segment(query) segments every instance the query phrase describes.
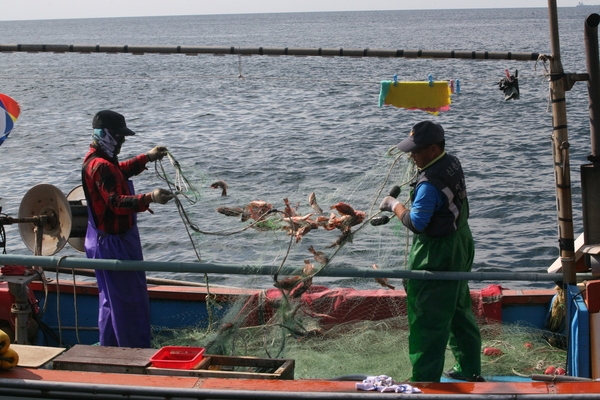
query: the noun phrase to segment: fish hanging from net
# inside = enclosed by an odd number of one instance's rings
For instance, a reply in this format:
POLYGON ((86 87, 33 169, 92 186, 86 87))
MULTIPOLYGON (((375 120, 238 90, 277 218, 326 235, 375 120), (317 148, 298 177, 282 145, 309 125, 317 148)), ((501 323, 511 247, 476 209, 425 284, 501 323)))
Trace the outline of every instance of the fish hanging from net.
MULTIPOLYGON (((197 173, 192 179, 170 152, 167 157, 174 171, 168 171, 168 166, 161 162, 156 163, 156 175, 165 182, 174 196, 179 213, 189 234, 191 243, 203 252, 197 251, 197 260, 250 267, 256 266, 275 265, 288 270, 294 266, 300 271, 304 268, 304 260, 311 257, 316 262, 315 275, 323 268, 358 267, 369 269, 375 263, 381 269, 403 263, 403 257, 397 258, 398 254, 404 255, 405 248, 399 238, 406 238, 406 233, 397 220, 384 229, 375 224, 384 213, 378 210, 379 203, 392 187, 396 186, 407 189, 415 173, 414 167, 403 154, 388 152, 368 171, 331 192, 318 192, 312 190, 301 193, 302 187, 294 193, 274 193, 271 187, 264 188, 264 195, 255 198, 250 194, 236 192, 235 183, 197 173), (318 258, 310 249, 315 249, 321 254, 328 257, 326 262, 318 258)), ((408 202, 408 190, 403 190, 404 202, 408 202)))
MULTIPOLYGON (((206 347, 207 354, 246 355, 265 357, 285 357, 288 351, 288 345, 304 338, 323 335, 332 329, 363 320, 383 320, 405 314, 402 292, 394 289, 401 283, 389 279, 321 277, 322 272, 342 268, 367 270, 405 267, 409 241, 408 232, 396 218, 387 215, 386 225, 371 223, 383 214, 377 207, 393 186, 402 188, 399 199, 407 204, 410 184, 415 176, 416 169, 404 154, 390 150, 379 158, 370 170, 329 192, 299 189, 293 193, 274 193, 271 187, 264 187, 264 195, 258 198, 237 191, 235 182, 200 174, 192 178, 170 152, 168 162, 157 162, 156 172, 174 194, 178 210, 198 259, 207 262, 243 266, 250 269, 270 265, 274 271, 272 276, 259 275, 251 279, 254 286, 232 303, 207 301, 211 314, 220 318, 191 328, 179 340, 192 336, 194 344, 206 347), (373 291, 368 298, 353 295, 356 289, 373 291), (395 291, 398 295, 378 296, 381 290, 395 291)), ((218 276, 205 276, 206 283, 219 281, 218 276)))
MULTIPOLYGON (((400 154, 390 151, 380 157, 370 170, 330 192, 299 188, 295 193, 274 193, 272 187, 264 187, 260 199, 237 191, 236 183, 193 171, 184 171, 171 153, 168 158, 169 164, 157 163, 156 171, 175 195, 177 206, 192 243, 204 261, 247 267, 273 266, 273 276, 257 275, 245 288, 238 288, 236 297, 226 296, 212 283, 220 281, 217 274, 206 275, 208 321, 194 321, 176 330, 155 326, 153 346, 182 345, 205 347, 206 354, 295 359, 295 376, 305 378, 332 378, 354 374, 408 376, 411 367, 408 355, 408 334, 404 293, 400 279, 335 278, 323 276, 323 272, 341 268, 367 270, 405 267, 410 237, 396 217, 378 211, 378 205, 395 185, 401 189, 393 195, 403 202, 408 203, 409 186, 415 175, 414 166, 400 154)), ((548 346, 540 333, 529 328, 483 325, 482 334, 485 345, 501 350, 503 363, 498 358, 482 357, 482 373, 494 375, 529 374, 533 371, 564 363, 566 352, 548 346)), ((453 354, 447 353, 447 369, 454 364, 453 354)), ((266 372, 249 366, 242 372, 266 372)), ((187 321, 190 315, 171 316, 187 321)))

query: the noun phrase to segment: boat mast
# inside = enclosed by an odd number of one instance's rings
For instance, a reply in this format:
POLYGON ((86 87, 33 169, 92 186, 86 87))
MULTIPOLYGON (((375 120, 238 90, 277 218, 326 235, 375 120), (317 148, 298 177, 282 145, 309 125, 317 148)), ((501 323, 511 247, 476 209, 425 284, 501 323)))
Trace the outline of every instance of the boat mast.
POLYGON ((600 66, 598 42, 598 25, 600 25, 600 14, 594 13, 586 17, 585 28, 586 68, 589 76, 588 85, 588 94, 591 146, 591 154, 586 158, 591 162, 581 166, 582 211, 584 245, 578 250, 586 255, 586 266, 591 268, 593 276, 597 277, 600 270, 600 211, 596 205, 600 196, 600 66))
POLYGON ((564 284, 576 284, 576 265, 573 222, 568 137, 565 93, 567 84, 565 75, 561 61, 557 9, 556 0, 548 0, 551 48, 550 67, 550 86, 552 109, 552 122, 553 126, 552 139, 556 192, 556 202, 558 217, 558 226, 560 254, 564 284))

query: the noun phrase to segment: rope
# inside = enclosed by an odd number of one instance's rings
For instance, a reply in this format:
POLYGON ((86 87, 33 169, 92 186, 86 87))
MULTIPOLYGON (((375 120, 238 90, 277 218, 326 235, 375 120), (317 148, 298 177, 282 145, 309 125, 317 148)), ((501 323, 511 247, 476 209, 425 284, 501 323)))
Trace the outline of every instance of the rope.
MULTIPOLYGON (((156 174, 158 178, 166 182, 169 191, 173 194, 174 200, 185 226, 198 233, 207 235, 224 236, 229 236, 241 233, 257 225, 264 221, 264 217, 274 212, 280 212, 277 210, 271 210, 264 213, 254 222, 247 225, 243 228, 238 230, 220 231, 204 231, 190 220, 189 216, 185 210, 182 203, 179 199, 180 196, 188 200, 191 204, 195 204, 199 198, 199 192, 193 186, 185 176, 179 163, 169 152, 169 159, 176 171, 176 180, 170 180, 167 173, 162 164, 162 161, 158 160, 155 165, 156 174), (195 200, 191 201, 183 189, 187 186, 194 194, 195 200)), ((188 230, 188 236, 193 244, 193 240, 188 230)), ((200 259, 198 254, 198 259, 200 259)))
MULTIPOLYGON (((277 282, 277 279, 278 275, 285 263, 293 245, 293 240, 295 236, 296 231, 297 233, 296 225, 292 220, 288 214, 284 212, 278 211, 279 212, 289 218, 289 222, 292 229, 290 236, 290 239, 287 251, 273 277, 274 282, 277 282)), ((283 290, 280 287, 280 291, 285 295, 283 290)), ((316 273, 310 276, 312 279, 312 276, 316 275, 316 273)), ((287 300, 287 296, 285 296, 286 298, 287 300)), ((308 276, 307 278, 304 279, 308 279, 308 276)))
MULTIPOLYGON (((193 205, 200 200, 201 196, 199 192, 187 178, 180 164, 172 153, 168 152, 167 157, 175 172, 168 175, 164 163, 159 159, 155 164, 155 171, 158 178, 166 183, 169 191, 173 194, 175 203, 179 214, 198 259, 200 260, 200 255, 192 236, 191 231, 207 235, 229 236, 241 233, 253 227, 262 222, 272 214, 280 214, 282 220, 289 224, 290 236, 284 256, 272 276, 273 280, 280 292, 282 304, 280 310, 284 322, 280 325, 283 334, 282 342, 285 342, 287 331, 293 331, 292 334, 298 334, 305 330, 296 314, 297 308, 291 297, 290 291, 277 285, 279 275, 286 264, 293 248, 295 236, 302 225, 295 222, 289 212, 272 209, 257 217, 255 221, 241 229, 220 231, 204 231, 192 221, 183 204, 184 199, 193 205)), ((372 219, 379 215, 382 211, 377 211, 352 231, 348 233, 348 240, 342 240, 324 262, 320 261, 320 265, 307 275, 301 274, 297 285, 309 280, 328 267, 348 242, 352 241, 352 237, 362 231, 366 225, 370 223, 372 219)), ((395 157, 388 167, 383 183, 377 188, 376 196, 369 213, 373 213, 377 202, 392 176, 400 161, 406 154, 394 148, 390 148, 385 155, 395 157)), ((204 273, 204 277, 207 288, 207 309, 209 313, 209 329, 214 326, 211 312, 213 297, 210 291, 208 274, 204 273)), ((410 177, 404 177, 405 181, 400 183, 401 187, 406 187, 416 176, 416 170, 410 172, 410 177)), ((266 346, 264 350, 268 353, 266 346)))
POLYGON ((58 261, 56 271, 56 279, 55 277, 56 285, 56 305, 57 321, 59 333, 59 346, 62 346, 62 328, 60 314, 60 296, 59 275, 59 271, 58 267, 60 263, 66 256, 61 256, 58 261))
MULTIPOLYGON (((200 193, 187 178, 183 172, 180 164, 175 158, 172 153, 168 152, 167 156, 171 164, 175 169, 175 179, 170 179, 160 159, 155 164, 155 171, 158 178, 166 183, 171 193, 181 219, 197 259, 201 262, 201 256, 192 236, 190 230, 206 235, 229 236, 241 233, 255 226, 264 220, 265 217, 275 212, 281 212, 277 210, 271 210, 264 213, 254 222, 239 230, 231 231, 208 232, 201 229, 191 221, 179 197, 184 197, 190 204, 194 204, 200 199, 200 193), (187 194, 192 193, 193 199, 187 194)), ((204 277, 207 293, 206 297, 209 328, 215 324, 211 306, 214 298, 210 291, 209 278, 207 273, 204 273, 204 277)), ((287 251, 278 271, 282 268, 291 250, 293 244, 291 241, 287 251)), ((292 230, 296 230, 292 221, 292 230)), ((293 239, 293 234, 290 239, 293 239)))
MULTIPOLYGON (((73 297, 74 309, 75 314, 74 316, 75 328, 76 338, 79 345, 81 342, 79 335, 78 317, 77 296, 76 292, 77 288, 76 280, 75 275, 75 271, 73 267, 71 270, 73 282, 73 297)), ((58 264, 57 266, 57 272, 58 270, 58 264)), ((60 264, 60 259, 59 262, 60 264)))
MULTIPOLYGON (((394 161, 390 167, 387 175, 386 176, 385 180, 377 194, 377 196, 371 208, 372 209, 378 201, 384 188, 388 181, 394 167, 400 159, 401 157, 407 155, 395 146, 393 146, 386 152, 386 156, 394 156, 396 157, 394 161)), ((416 179, 418 172, 413 160, 411 163, 411 167, 414 171, 411 175, 411 177, 404 182, 403 182, 398 185, 402 188, 408 185, 416 179)), ((406 234, 405 237, 404 266, 408 266, 408 257, 410 245, 410 235, 406 234)), ((376 214, 371 216, 368 222, 378 216, 381 212, 381 211, 376 214)), ((408 197, 404 203, 405 207, 410 201, 410 197, 408 197)), ((397 216, 394 213, 390 218, 391 219, 397 216)), ((406 232, 409 232, 408 228, 405 228, 406 232)), ((363 227, 361 226, 359 229, 363 227)))
MULTIPOLYGON (((205 231, 192 222, 182 202, 179 197, 187 199, 189 203, 194 204, 199 200, 199 192, 187 178, 182 170, 181 165, 175 158, 172 153, 168 152, 167 155, 171 164, 175 169, 175 178, 171 179, 166 171, 160 159, 155 164, 155 170, 157 177, 168 185, 169 191, 173 194, 175 203, 197 257, 199 261, 201 258, 190 231, 191 230, 201 234, 221 236, 230 236, 241 233, 251 228, 264 221, 267 216, 274 213, 279 213, 288 219, 291 229, 290 239, 286 253, 282 261, 274 274, 274 281, 277 282, 277 277, 283 266, 284 266, 293 246, 293 239, 298 227, 286 212, 273 209, 268 211, 261 215, 253 222, 238 230, 218 231, 205 231), (192 200, 188 195, 189 191, 194 195, 192 200)), ((394 148, 390 148, 386 153, 387 156, 394 156, 395 158, 389 169, 384 181, 378 191, 373 204, 371 206, 370 214, 373 210, 375 205, 389 180, 394 168, 399 161, 406 154, 394 148)), ((310 279, 327 266, 347 241, 343 241, 328 259, 328 262, 322 265, 313 274, 306 277, 305 279, 310 279)), ((381 214, 380 210, 370 217, 350 235, 353 235, 363 229, 365 224, 369 223, 372 219, 381 214)), ((413 180, 417 172, 415 168, 415 171, 408 180, 400 184, 402 188, 407 185, 413 180)))
MULTIPOLYGON (((537 70, 537 65, 539 61, 544 69, 543 77, 547 78, 550 77, 550 72, 547 65, 551 56, 543 55, 545 54, 540 54, 534 66, 534 70, 538 71, 537 70)), ((551 112, 552 102, 552 88, 551 81, 552 80, 548 79, 548 101, 547 105, 546 112, 547 113, 551 112)))

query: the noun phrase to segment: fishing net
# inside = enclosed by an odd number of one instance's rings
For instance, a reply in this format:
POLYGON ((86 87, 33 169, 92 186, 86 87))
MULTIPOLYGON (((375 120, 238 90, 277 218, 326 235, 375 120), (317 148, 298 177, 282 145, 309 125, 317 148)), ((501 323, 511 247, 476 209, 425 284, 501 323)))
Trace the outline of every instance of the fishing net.
MULTIPOLYGON (((206 300, 208 318, 180 329, 154 328, 154 348, 169 345, 203 346, 208 354, 294 359, 296 378, 331 378, 354 374, 377 375, 384 374, 408 380, 411 370, 408 354, 408 334, 404 293, 399 280, 361 278, 359 273, 353 277, 329 277, 324 273, 337 269, 367 270, 405 267, 409 244, 409 235, 398 220, 377 210, 379 203, 394 185, 401 188, 400 201, 407 202, 409 184, 415 176, 414 166, 402 155, 390 150, 377 161, 372 169, 351 179, 340 188, 332 191, 299 188, 293 193, 268 193, 276 198, 251 197, 237 192, 235 184, 202 174, 190 177, 171 153, 169 162, 157 163, 157 174, 176 196, 175 200, 196 258, 202 261, 259 271, 265 265, 272 265, 272 275, 253 276, 245 281, 248 290, 231 299, 221 297, 218 274, 204 275, 208 290, 206 300)), ((499 349, 501 354, 483 358, 483 375, 529 375, 550 365, 564 365, 565 353, 549 345, 542 332, 527 327, 488 325, 481 312, 483 305, 476 302, 473 307, 481 322, 484 345, 499 349)), ((448 350, 446 364, 449 369, 455 361, 448 350)))
MULTIPOLYGON (((304 335, 296 336, 284 329, 277 329, 276 324, 269 324, 215 332, 208 334, 213 340, 207 340, 207 331, 202 329, 189 329, 178 332, 176 336, 169 339, 158 336, 155 342, 156 347, 167 345, 190 346, 207 345, 209 355, 224 350, 227 355, 266 357, 274 355, 295 360, 295 378, 331 379, 350 376, 386 374, 400 380, 409 380, 411 373, 411 366, 408 354, 408 328, 406 318, 401 316, 378 321, 358 321, 337 325, 325 330, 316 330, 304 335)), ((565 366, 567 357, 566 349, 549 344, 549 332, 516 324, 512 325, 481 325, 482 348, 494 350, 490 355, 482 355, 482 376, 487 377, 529 377, 533 374, 542 374, 550 366, 565 366)), ((448 348, 445 357, 445 370, 451 369, 456 361, 448 348)))
POLYGON ((564 343, 559 345, 553 340, 562 337, 544 330, 536 329, 529 326, 517 324, 501 325, 490 324, 481 326, 482 344, 484 351, 482 358, 482 373, 486 376, 515 376, 527 377, 533 374, 543 374, 546 369, 551 366, 566 366, 567 354, 564 343))
MULTIPOLYGON (((308 279, 336 268, 383 269, 404 265, 408 241, 406 229, 389 213, 382 213, 378 208, 380 202, 394 185, 404 189, 398 199, 408 201, 408 186, 415 173, 413 166, 404 155, 390 150, 368 171, 346 182, 343 186, 332 191, 298 188, 292 193, 280 193, 266 187, 263 194, 254 197, 245 190, 218 178, 200 174, 190 179, 173 155, 169 154, 170 163, 157 164, 157 174, 175 195, 175 201, 196 258, 201 262, 244 267, 248 276, 267 265, 276 268, 271 278, 260 277, 259 287, 269 287, 277 281, 286 288, 291 284, 285 275, 300 276, 308 279), (389 221, 386 227, 380 226, 389 221)), ((217 284, 220 276, 216 274, 210 278, 217 284)))

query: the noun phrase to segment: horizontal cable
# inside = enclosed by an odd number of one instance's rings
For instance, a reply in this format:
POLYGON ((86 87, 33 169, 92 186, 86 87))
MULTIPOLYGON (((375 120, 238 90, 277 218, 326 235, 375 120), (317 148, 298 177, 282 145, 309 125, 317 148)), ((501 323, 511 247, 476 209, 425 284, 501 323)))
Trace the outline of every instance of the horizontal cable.
POLYGON ((536 61, 541 54, 533 52, 503 52, 452 50, 425 50, 377 49, 311 48, 274 48, 270 47, 202 46, 158 46, 136 45, 105 45, 27 44, 0 44, 0 52, 28 52, 32 53, 41 52, 68 53, 118 53, 141 54, 176 54, 197 55, 204 54, 227 55, 305 56, 328 57, 365 57, 388 58, 425 58, 448 59, 484 60, 503 60, 536 61))

